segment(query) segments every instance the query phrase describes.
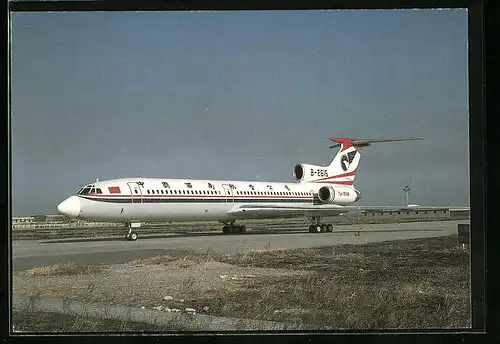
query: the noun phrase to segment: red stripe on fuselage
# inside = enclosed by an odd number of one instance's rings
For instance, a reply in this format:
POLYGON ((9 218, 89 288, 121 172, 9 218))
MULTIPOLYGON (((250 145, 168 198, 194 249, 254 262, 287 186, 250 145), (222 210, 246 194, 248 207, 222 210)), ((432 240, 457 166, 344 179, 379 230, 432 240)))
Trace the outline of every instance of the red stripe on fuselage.
POLYGON ((176 198, 174 197, 205 198, 220 198, 224 199, 228 197, 241 198, 289 198, 306 199, 310 199, 312 195, 304 196, 280 195, 211 195, 189 194, 183 194, 179 195, 173 194, 142 195, 138 194, 128 194, 114 195, 92 194, 82 195, 82 196, 99 197, 99 198, 128 197, 132 196, 137 198, 144 197, 142 198, 153 197, 169 197, 176 198))
POLYGON ((333 184, 349 185, 353 185, 353 181, 312 181, 312 183, 316 183, 333 184))

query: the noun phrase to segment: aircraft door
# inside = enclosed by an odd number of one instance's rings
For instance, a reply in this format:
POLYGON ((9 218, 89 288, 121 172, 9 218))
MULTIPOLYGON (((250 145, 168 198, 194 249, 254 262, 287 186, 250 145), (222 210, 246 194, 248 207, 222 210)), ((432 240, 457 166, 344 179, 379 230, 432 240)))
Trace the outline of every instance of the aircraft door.
POLYGON ((131 192, 131 203, 143 203, 142 192, 140 185, 136 182, 127 182, 128 186, 131 192))
POLYGON ((226 203, 234 203, 234 193, 232 187, 228 184, 222 184, 223 190, 224 188, 224 192, 226 199, 226 203))

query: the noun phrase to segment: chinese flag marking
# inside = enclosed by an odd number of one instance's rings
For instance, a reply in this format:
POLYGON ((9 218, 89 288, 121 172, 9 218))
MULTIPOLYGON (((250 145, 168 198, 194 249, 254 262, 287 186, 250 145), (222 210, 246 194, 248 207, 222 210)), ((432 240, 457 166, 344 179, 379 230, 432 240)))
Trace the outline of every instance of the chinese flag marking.
POLYGON ((114 186, 112 187, 108 187, 108 189, 111 195, 112 194, 120 194, 121 192, 119 187, 118 186, 114 186))

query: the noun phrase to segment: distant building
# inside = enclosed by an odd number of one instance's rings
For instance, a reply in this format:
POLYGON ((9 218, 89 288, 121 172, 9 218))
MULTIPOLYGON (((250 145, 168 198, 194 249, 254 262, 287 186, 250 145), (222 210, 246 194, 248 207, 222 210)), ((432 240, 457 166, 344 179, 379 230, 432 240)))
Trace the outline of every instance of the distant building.
POLYGON ((32 216, 26 216, 22 217, 13 217, 12 219, 12 223, 32 223, 34 221, 34 217, 32 216))

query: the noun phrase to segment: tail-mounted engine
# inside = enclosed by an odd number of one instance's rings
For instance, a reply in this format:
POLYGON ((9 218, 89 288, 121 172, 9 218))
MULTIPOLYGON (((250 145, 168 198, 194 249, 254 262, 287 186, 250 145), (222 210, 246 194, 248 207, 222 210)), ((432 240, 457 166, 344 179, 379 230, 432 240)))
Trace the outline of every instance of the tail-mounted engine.
POLYGON ((293 177, 296 181, 300 182, 304 182, 316 180, 320 178, 324 178, 329 177, 328 172, 328 168, 324 166, 320 166, 307 164, 298 164, 294 166, 293 173, 293 177))
POLYGON ((321 202, 329 204, 349 204, 357 201, 362 198, 360 192, 352 188, 342 187, 324 186, 319 189, 318 193, 318 197, 321 202))

